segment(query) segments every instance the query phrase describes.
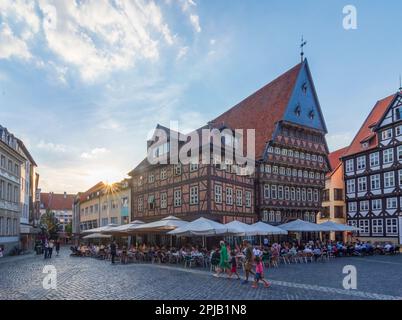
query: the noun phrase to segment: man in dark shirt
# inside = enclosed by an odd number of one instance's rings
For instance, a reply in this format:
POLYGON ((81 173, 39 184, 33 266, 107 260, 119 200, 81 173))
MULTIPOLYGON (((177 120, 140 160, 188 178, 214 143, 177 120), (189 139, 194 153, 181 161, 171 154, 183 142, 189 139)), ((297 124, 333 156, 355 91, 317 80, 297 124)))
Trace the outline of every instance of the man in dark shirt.
POLYGON ((248 283, 249 274, 251 273, 251 274, 255 275, 255 274, 252 270, 253 256, 253 252, 251 246, 246 239, 245 241, 244 239, 243 244, 245 248, 243 252, 245 256, 244 268, 245 274, 245 281, 244 279, 243 283, 248 283))
POLYGON ((117 246, 115 241, 113 241, 110 245, 110 250, 111 256, 112 260, 111 258, 111 263, 113 264, 115 263, 115 259, 117 252, 117 246))

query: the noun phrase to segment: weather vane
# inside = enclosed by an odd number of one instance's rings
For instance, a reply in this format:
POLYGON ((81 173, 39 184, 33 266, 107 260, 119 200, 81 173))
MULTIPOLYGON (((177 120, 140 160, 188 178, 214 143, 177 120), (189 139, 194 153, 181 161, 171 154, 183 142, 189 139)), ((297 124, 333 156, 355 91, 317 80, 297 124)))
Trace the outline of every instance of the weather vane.
POLYGON ((308 45, 307 44, 307 41, 305 41, 302 34, 300 49, 301 47, 301 62, 305 61, 304 60, 304 46, 308 45))
POLYGON ((400 73, 399 78, 399 92, 401 92, 402 94, 402 77, 400 73))

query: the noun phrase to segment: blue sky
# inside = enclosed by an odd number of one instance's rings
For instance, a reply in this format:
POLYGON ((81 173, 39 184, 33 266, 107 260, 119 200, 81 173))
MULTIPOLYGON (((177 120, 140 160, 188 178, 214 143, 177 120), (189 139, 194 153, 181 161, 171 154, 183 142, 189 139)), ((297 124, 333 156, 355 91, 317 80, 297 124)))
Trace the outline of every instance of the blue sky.
POLYGON ((337 1, 203 0, 126 1, 110 0, 82 1, 58 0, 17 1, 0 0, 0 123, 26 142, 39 167, 42 190, 62 192, 84 191, 100 180, 113 182, 123 178, 145 156, 147 136, 157 123, 168 125, 170 120, 177 120, 183 132, 203 125, 299 62, 299 46, 301 34, 308 40, 306 51, 329 133, 327 139, 330 149, 334 150, 349 143, 372 107, 377 100, 395 92, 398 88, 398 78, 402 70, 402 16, 402 3, 398 1, 337 1), (343 7, 350 4, 357 8, 357 30, 343 29, 343 7))

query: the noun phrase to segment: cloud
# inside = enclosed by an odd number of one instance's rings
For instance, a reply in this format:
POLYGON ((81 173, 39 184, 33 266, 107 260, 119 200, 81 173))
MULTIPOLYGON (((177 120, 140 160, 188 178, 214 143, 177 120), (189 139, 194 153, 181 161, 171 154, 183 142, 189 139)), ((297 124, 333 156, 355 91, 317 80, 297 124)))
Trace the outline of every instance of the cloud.
POLYGON ((191 16, 190 14, 190 19, 191 23, 193 26, 195 31, 199 33, 200 31, 201 33, 201 28, 199 18, 199 16, 197 15, 192 14, 191 16))
POLYGON ((69 148, 65 145, 61 144, 57 144, 50 142, 46 142, 43 140, 42 140, 37 144, 37 148, 51 152, 58 153, 64 153, 68 152, 69 148))
POLYGON ((86 159, 95 159, 102 155, 109 152, 110 151, 105 148, 94 148, 89 152, 85 152, 81 154, 81 158, 86 159))
POLYGON ((177 55, 177 60, 179 60, 185 56, 186 55, 187 55, 189 48, 188 46, 184 46, 186 47, 181 47, 177 55))
POLYGON ((20 58, 20 59, 27 60, 31 58, 31 55, 28 48, 26 43, 21 39, 15 36, 10 27, 6 23, 2 23, 0 27, 0 59, 9 59, 13 57, 20 58))

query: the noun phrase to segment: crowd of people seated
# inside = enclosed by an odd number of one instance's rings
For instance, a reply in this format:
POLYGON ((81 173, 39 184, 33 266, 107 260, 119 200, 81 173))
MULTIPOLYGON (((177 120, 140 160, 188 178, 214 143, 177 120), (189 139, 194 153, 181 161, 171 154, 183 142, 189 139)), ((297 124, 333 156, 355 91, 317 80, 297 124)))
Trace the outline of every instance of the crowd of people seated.
MULTIPOLYGON (((268 240, 264 238, 264 243, 259 245, 253 245, 253 255, 260 258, 265 266, 272 266, 277 267, 279 263, 293 263, 313 261, 323 261, 332 257, 357 256, 361 256, 379 254, 394 254, 399 252, 399 247, 391 243, 379 244, 378 243, 364 242, 357 240, 352 243, 345 243, 341 241, 305 241, 285 242, 269 244, 268 240)), ((129 246, 124 245, 118 246, 116 255, 121 263, 138 262, 167 263, 183 263, 190 266, 194 265, 199 266, 211 266, 213 269, 219 262, 221 249, 217 246, 209 250, 201 246, 187 244, 179 248, 164 246, 142 244, 129 246)), ((111 254, 110 245, 105 245, 81 244, 78 246, 71 246, 72 255, 84 257, 92 257, 100 259, 111 259, 111 254)), ((227 244, 227 250, 230 259, 233 255, 240 266, 244 255, 244 249, 242 245, 231 245, 227 244)))

